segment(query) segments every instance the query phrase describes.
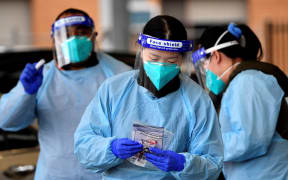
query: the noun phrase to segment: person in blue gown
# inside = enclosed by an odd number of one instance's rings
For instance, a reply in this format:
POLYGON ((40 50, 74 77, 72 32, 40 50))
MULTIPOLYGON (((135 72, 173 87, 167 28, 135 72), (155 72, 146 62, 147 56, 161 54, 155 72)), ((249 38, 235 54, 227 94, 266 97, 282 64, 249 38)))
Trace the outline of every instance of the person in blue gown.
MULTIPOLYGON (((194 61, 199 72, 204 72, 206 88, 216 95, 223 93, 219 115, 223 142, 224 146, 224 163, 223 172, 226 179, 230 180, 272 180, 284 180, 288 179, 288 143, 287 138, 283 138, 277 130, 277 125, 281 104, 284 103, 284 91, 280 85, 278 79, 274 75, 265 73, 262 69, 244 69, 237 74, 233 75, 240 67, 248 66, 250 64, 272 67, 271 65, 260 62, 263 54, 261 44, 259 40, 252 30, 246 25, 236 25, 232 23, 228 26, 219 26, 208 29, 202 35, 199 41, 200 49, 193 53, 194 61)), ((285 119, 287 122, 287 114, 285 119)))
POLYGON ((75 133, 75 146, 74 150, 80 162, 88 169, 96 173, 102 172, 103 178, 108 180, 123 179, 161 179, 165 180, 172 179, 216 179, 222 169, 223 147, 218 119, 212 102, 206 92, 197 84, 189 78, 187 55, 192 49, 192 41, 187 40, 187 33, 181 22, 173 17, 165 15, 155 17, 148 21, 138 39, 140 46, 139 52, 136 58, 136 70, 121 74, 107 80, 102 84, 92 101, 87 108, 75 133))
POLYGON ((54 59, 40 68, 35 64, 27 64, 21 75, 18 84, 8 93, 2 96, 0 102, 0 128, 9 131, 17 131, 24 128, 33 123, 36 117, 38 119, 40 152, 36 170, 35 179, 40 180, 49 180, 53 179, 62 180, 80 180, 78 179, 92 180, 101 179, 101 175, 90 172, 81 166, 73 152, 74 146, 73 134, 80 121, 82 114, 104 80, 114 75, 131 69, 130 67, 106 54, 99 52, 93 52, 95 39, 97 34, 94 30, 94 25, 93 21, 86 13, 81 10, 75 9, 67 9, 58 16, 52 27, 52 36, 54 47, 54 59))

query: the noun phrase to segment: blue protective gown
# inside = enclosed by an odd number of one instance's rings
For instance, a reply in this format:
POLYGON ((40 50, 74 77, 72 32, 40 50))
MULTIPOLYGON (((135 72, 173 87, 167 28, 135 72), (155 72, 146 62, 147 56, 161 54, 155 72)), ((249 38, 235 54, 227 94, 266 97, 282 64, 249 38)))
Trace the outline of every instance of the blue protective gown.
POLYGON ((159 180, 178 179, 216 179, 222 167, 223 153, 223 147, 218 119, 215 110, 211 101, 207 94, 194 82, 186 76, 181 76, 181 84, 179 89, 159 99, 155 97, 146 89, 137 83, 138 71, 131 71, 109 79, 102 84, 95 97, 87 108, 75 133, 75 151, 81 163, 87 168, 97 172, 104 172, 103 177, 108 180, 125 179, 150 180, 155 179, 159 180), (184 155, 186 159, 185 168, 180 172, 164 172, 157 168, 153 170, 137 166, 127 161, 117 158, 112 152, 110 146, 112 140, 116 138, 131 138, 132 125, 135 121, 154 126, 161 127, 174 134, 168 149, 184 155))
POLYGON ((235 77, 231 82, 223 96, 221 107, 219 120, 221 125, 222 137, 224 145, 224 174, 228 180, 272 180, 288 180, 288 141, 281 138, 275 130, 282 99, 284 93, 274 77, 255 70, 248 70, 242 72, 235 77))
POLYGON ((97 53, 99 64, 95 66, 79 70, 60 71, 55 65, 54 60, 46 64, 43 70, 43 82, 36 95, 29 95, 25 93, 22 85, 19 81, 17 86, 8 93, 2 96, 0 103, 0 128, 10 131, 16 131, 24 128, 31 124, 36 117, 38 119, 39 131, 40 154, 37 165, 35 179, 40 180, 56 179, 59 180, 93 180, 100 179, 100 175, 90 172, 81 166, 73 152, 73 148, 74 140, 73 136, 75 130, 78 125, 82 115, 89 103, 95 95, 99 86, 106 78, 118 73, 125 71, 130 70, 130 67, 103 53, 97 53))

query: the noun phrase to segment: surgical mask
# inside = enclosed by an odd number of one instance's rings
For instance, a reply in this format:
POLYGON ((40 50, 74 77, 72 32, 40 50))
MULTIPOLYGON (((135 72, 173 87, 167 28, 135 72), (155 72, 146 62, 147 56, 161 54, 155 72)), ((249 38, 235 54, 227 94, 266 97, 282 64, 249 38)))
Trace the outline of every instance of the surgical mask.
POLYGON ((224 89, 226 85, 222 79, 223 76, 228 72, 235 66, 239 64, 240 63, 235 63, 225 70, 219 77, 214 73, 208 69, 206 71, 206 87, 216 95, 220 94, 224 89))
POLYGON ((178 75, 180 71, 180 67, 176 64, 165 63, 157 62, 144 62, 144 69, 147 75, 154 85, 158 91, 170 81, 177 75, 178 75))
POLYGON ((68 39, 64 41, 61 45, 61 46, 65 59, 69 59, 71 62, 72 63, 77 63, 85 61, 91 55, 92 49, 92 41, 88 38, 85 36, 73 36, 68 39))

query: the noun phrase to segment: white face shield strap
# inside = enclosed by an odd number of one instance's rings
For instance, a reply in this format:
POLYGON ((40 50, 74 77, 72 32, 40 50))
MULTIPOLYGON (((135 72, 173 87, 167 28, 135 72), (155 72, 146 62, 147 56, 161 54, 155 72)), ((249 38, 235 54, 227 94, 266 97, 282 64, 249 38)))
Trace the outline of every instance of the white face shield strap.
POLYGON ((204 58, 205 59, 207 55, 208 54, 209 54, 214 51, 222 49, 239 44, 238 41, 235 40, 226 42, 224 43, 218 44, 219 42, 226 33, 228 33, 228 31, 225 31, 218 39, 213 47, 209 48, 205 50, 205 48, 203 47, 198 50, 196 50, 196 51, 192 53, 192 58, 193 64, 194 64, 198 63, 196 62, 204 58))
POLYGON ((226 42, 224 43, 218 44, 225 35, 229 32, 231 31, 227 30, 221 34, 214 45, 214 46, 207 49, 206 49, 203 47, 199 49, 192 53, 192 60, 196 73, 197 79, 198 77, 199 83, 200 85, 205 88, 206 72, 205 66, 206 68, 207 66, 208 65, 204 62, 209 59, 207 59, 207 55, 217 50, 223 49, 229 47, 240 44, 239 43, 239 42, 235 40, 226 42))

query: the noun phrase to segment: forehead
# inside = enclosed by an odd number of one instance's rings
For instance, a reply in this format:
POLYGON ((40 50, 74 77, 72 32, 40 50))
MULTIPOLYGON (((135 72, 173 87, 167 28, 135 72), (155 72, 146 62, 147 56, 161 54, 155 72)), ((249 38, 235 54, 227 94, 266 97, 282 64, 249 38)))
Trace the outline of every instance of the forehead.
POLYGON ((149 48, 144 48, 143 52, 145 56, 146 55, 155 55, 163 57, 168 57, 175 56, 173 57, 180 55, 180 53, 176 52, 163 51, 149 48))
MULTIPOLYGON (((65 33, 72 34, 78 32, 89 34, 91 33, 93 28, 91 27, 90 27, 83 25, 72 25, 70 26, 66 26, 60 29, 60 30, 63 29, 67 32, 65 33)), ((84 16, 84 14, 80 13, 65 13, 61 15, 57 21, 61 19, 73 16, 84 16)), ((59 33, 59 29, 58 31, 56 31, 54 32, 59 33)))

